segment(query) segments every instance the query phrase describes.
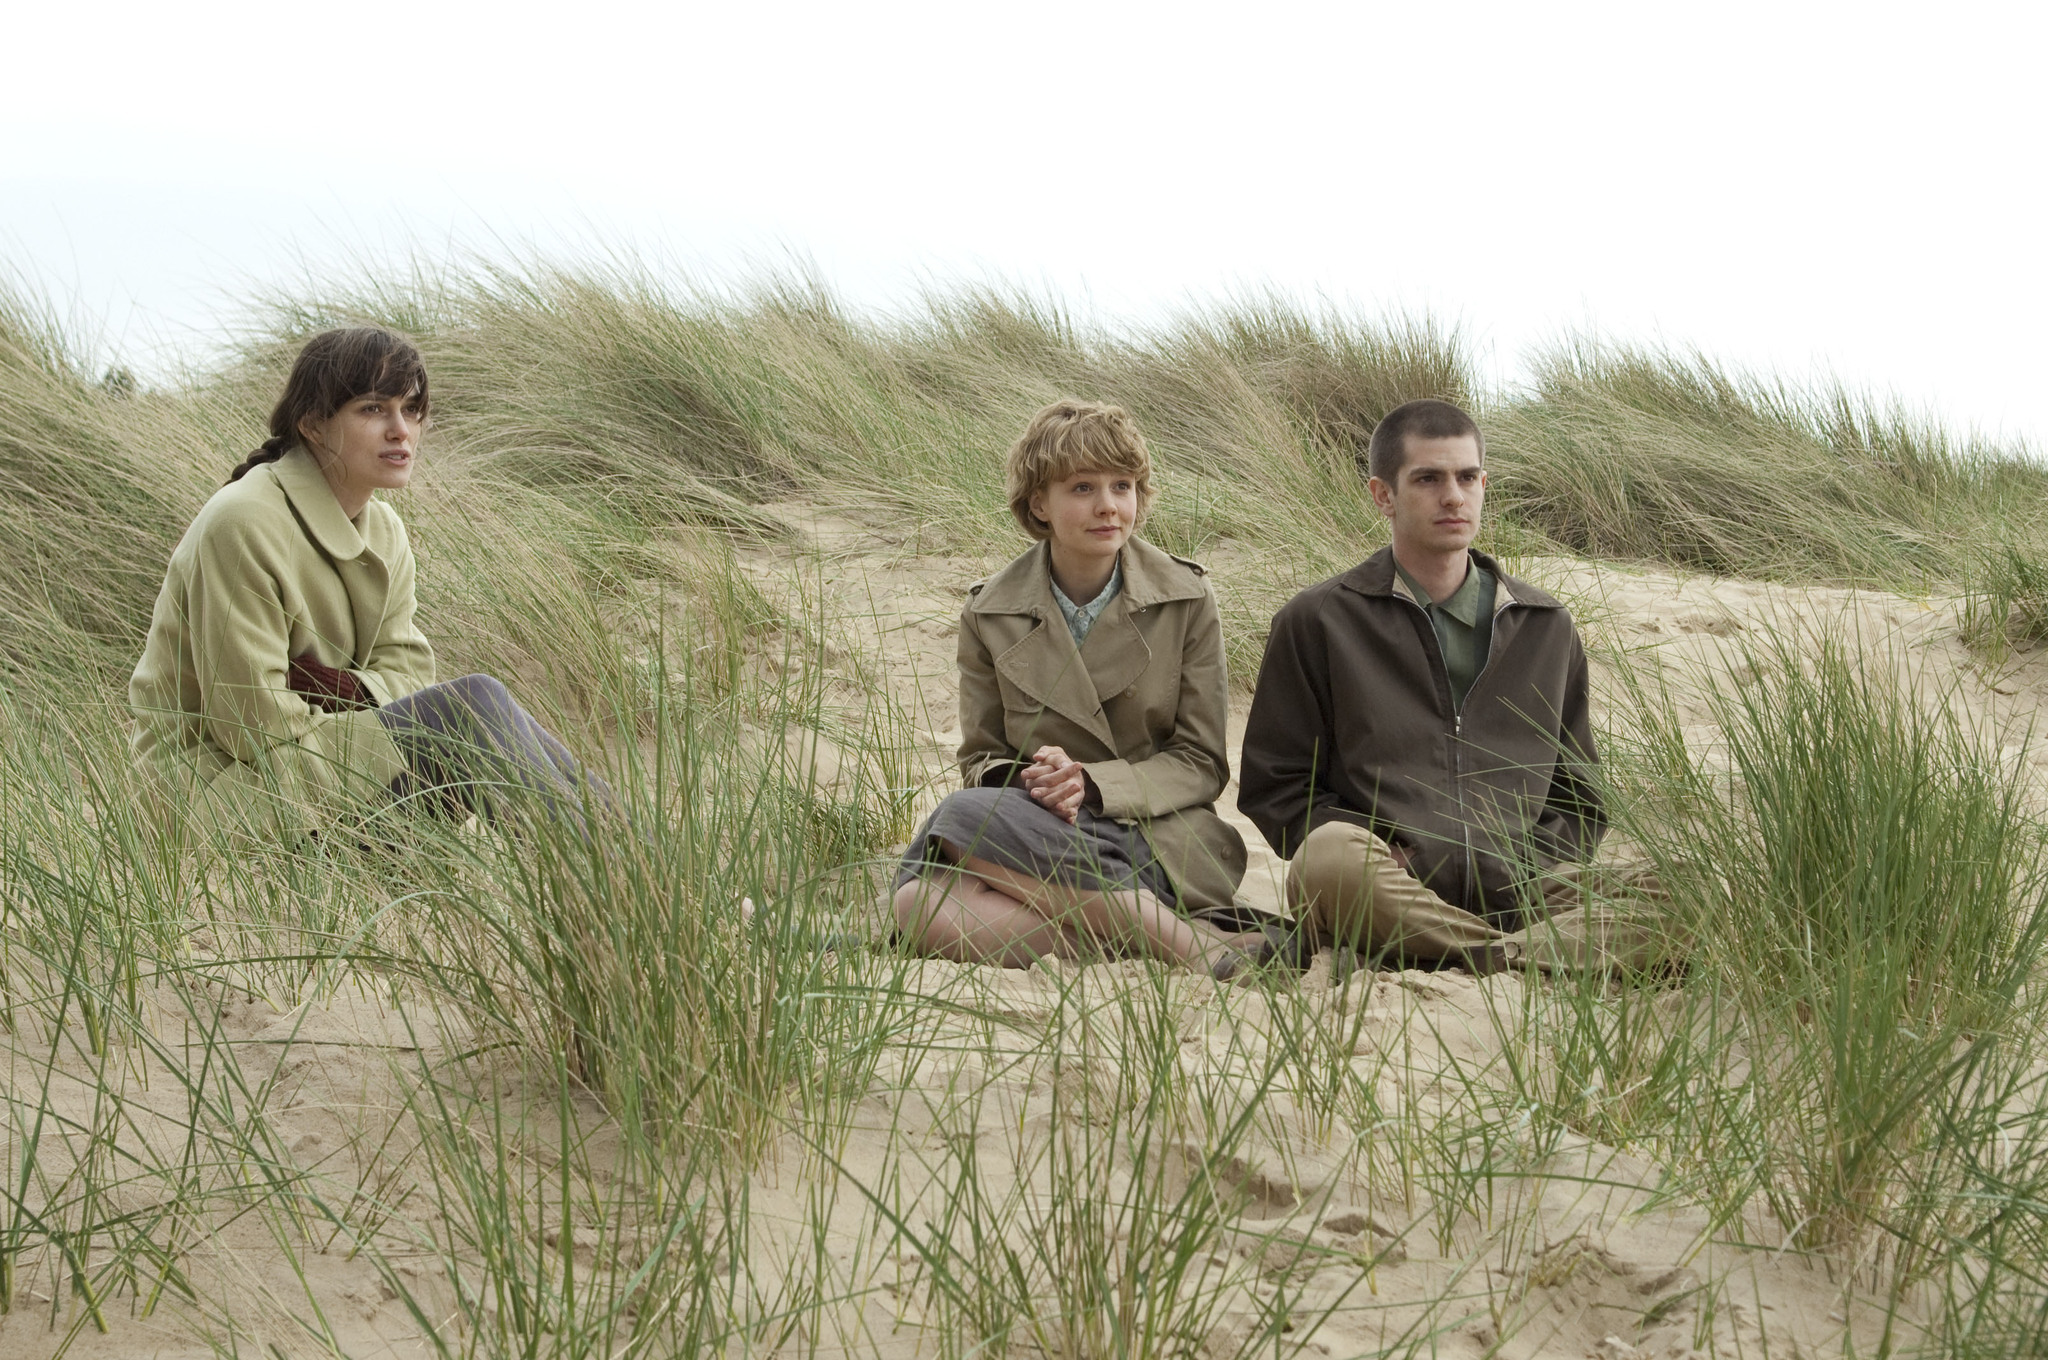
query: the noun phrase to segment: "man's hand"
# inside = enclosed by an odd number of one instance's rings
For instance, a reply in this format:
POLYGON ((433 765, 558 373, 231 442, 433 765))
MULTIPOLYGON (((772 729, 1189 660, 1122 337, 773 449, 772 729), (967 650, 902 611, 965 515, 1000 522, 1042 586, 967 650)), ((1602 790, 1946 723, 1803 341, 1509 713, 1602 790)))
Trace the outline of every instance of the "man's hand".
POLYGON ((1084 765, 1071 759, 1059 746, 1044 746, 1032 753, 1033 764, 1025 768, 1021 776, 1026 791, 1043 806, 1070 823, 1077 822, 1078 811, 1087 794, 1089 787, 1084 765))
POLYGON ((336 712, 377 706, 355 673, 323 665, 310 652, 289 660, 287 674, 287 687, 315 709, 336 712))

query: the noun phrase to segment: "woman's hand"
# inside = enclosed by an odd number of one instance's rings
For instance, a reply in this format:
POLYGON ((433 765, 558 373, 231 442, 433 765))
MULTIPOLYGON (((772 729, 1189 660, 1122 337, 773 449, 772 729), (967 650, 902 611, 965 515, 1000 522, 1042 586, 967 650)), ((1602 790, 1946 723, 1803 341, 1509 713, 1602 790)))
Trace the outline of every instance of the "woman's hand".
POLYGON ((333 712, 377 706, 355 673, 321 664, 310 652, 289 660, 287 674, 287 687, 315 709, 333 712))
POLYGON ((1026 791, 1043 806, 1070 823, 1077 822, 1078 810, 1087 796, 1089 784, 1083 764, 1073 760, 1058 746, 1042 746, 1032 753, 1033 764, 1025 768, 1021 776, 1026 791))

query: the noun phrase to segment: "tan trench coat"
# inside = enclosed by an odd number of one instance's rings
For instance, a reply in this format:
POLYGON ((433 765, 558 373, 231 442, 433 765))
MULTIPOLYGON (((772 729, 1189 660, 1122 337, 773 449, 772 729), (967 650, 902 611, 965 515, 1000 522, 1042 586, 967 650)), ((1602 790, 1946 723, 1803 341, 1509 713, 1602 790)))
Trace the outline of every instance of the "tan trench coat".
POLYGON ((1174 885, 1184 912, 1228 909, 1247 866, 1243 839, 1213 809, 1229 778, 1226 736, 1228 685, 1218 608, 1202 568, 1132 537, 1122 553, 1123 585, 1078 649, 1051 593, 1049 547, 1040 543, 993 576, 970 587, 959 634, 961 770, 965 785, 1003 785, 1036 747, 1054 744, 1085 764, 1108 816, 1143 829, 1174 885))
POLYGON ((300 446, 214 493, 173 552, 142 656, 131 680, 132 750, 153 810, 200 836, 216 831, 272 838, 316 826, 380 796, 406 765, 374 710, 322 713, 286 687, 288 661, 309 652, 324 665, 353 671, 381 705, 434 682, 434 654, 415 621, 415 563, 404 526, 392 508, 373 498, 355 522, 346 518, 311 454, 300 446))

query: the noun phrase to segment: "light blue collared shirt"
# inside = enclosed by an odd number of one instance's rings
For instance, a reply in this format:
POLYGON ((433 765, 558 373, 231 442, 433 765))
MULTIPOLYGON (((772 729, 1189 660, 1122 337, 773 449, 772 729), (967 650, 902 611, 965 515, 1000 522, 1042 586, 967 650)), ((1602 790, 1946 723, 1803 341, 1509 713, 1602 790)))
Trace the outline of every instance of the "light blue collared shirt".
POLYGON ((1111 576, 1101 591, 1085 605, 1075 605, 1060 588, 1055 580, 1051 582, 1052 592, 1078 649, 1105 608, 1122 589, 1120 554, 1118 560, 1114 565, 1111 576))

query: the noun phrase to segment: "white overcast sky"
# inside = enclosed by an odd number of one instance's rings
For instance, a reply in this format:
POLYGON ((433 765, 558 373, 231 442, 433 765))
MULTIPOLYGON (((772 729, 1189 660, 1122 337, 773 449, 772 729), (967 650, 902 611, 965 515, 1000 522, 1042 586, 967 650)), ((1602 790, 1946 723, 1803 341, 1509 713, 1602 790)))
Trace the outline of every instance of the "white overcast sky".
POLYGON ((1689 347, 1800 379, 1830 371, 1987 434, 2048 447, 2043 233, 2048 23, 2041 3, 1238 4, 361 4, 129 4, 10 6, 0 93, 0 260, 82 318, 113 354, 146 368, 219 342, 251 289, 405 250, 538 249, 565 259, 610 244, 715 277, 796 255, 859 304, 899 306, 930 281, 999 279, 1057 291, 1087 314, 1140 321, 1204 299, 1264 286, 1369 312, 1425 309, 1461 326, 1503 378, 1536 346, 1570 328, 1689 347))

